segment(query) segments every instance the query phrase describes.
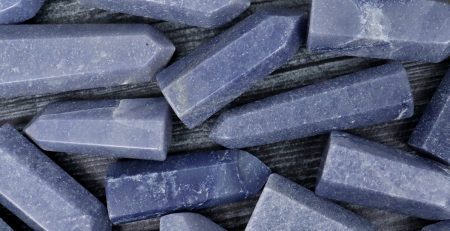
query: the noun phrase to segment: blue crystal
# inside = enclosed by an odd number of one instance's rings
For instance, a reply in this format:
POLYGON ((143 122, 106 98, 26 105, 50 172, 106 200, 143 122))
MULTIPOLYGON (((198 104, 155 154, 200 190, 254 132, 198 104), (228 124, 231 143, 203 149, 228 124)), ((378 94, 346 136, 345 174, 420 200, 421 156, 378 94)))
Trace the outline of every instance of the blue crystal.
POLYGON ((109 214, 111 221, 115 224, 139 220, 157 216, 180 210, 190 210, 214 206, 237 201, 253 196, 262 188, 270 173, 270 169, 254 156, 246 152, 237 150, 229 150, 227 151, 212 151, 185 155, 169 156, 165 162, 137 161, 130 160, 118 162, 109 168, 106 184, 106 194, 109 214))
POLYGON ((0 220, 0 231, 13 231, 12 228, 1 219, 0 220))
POLYGON ((79 2, 87 6, 99 8, 116 12, 127 13, 133 15, 148 17, 161 20, 165 20, 173 22, 178 22, 194 26, 212 28, 220 26, 230 21, 238 16, 250 6, 250 0, 191 0, 187 1, 173 0, 121 0, 117 1, 105 0, 80 0, 79 2))
POLYGON ((64 230, 89 230, 104 231, 111 230, 111 225, 108 219, 106 208, 101 202, 80 185, 57 165, 46 156, 10 125, 3 125, 0 130, 0 203, 21 219, 32 228, 36 230, 53 230, 57 231, 64 230))
POLYGON ((134 83, 149 82, 152 76, 169 61, 175 49, 171 42, 159 32, 148 25, 140 24, 123 24, 93 25, 86 24, 82 25, 18 25, 0 26, 0 61, 2 68, 0 75, 0 98, 42 94, 56 93, 74 90, 113 86, 134 83))
POLYGON ((164 216, 160 219, 160 231, 227 231, 221 227, 202 215, 194 213, 174 213, 176 214, 171 214, 164 216))
POLYGON ((224 33, 201 45, 196 50, 167 68, 157 75, 157 80, 162 92, 180 119, 191 129, 203 122, 216 112, 247 90, 254 84, 268 75, 274 70, 290 59, 297 51, 302 42, 306 24, 306 15, 301 12, 286 10, 276 10, 272 11, 260 11, 254 14, 224 33))
POLYGON ((308 50, 331 52, 343 55, 411 61, 417 61, 440 62, 450 55, 450 24, 448 20, 450 16, 450 5, 444 1, 427 0, 313 0, 312 4, 308 40, 308 50))
POLYGON ((331 202, 318 197, 314 193, 279 175, 275 174, 271 174, 266 184, 245 230, 250 231, 287 230, 354 230, 356 231, 363 230, 367 231, 376 229, 369 222, 355 214, 331 202))
POLYGON ((409 141, 409 144, 419 149, 432 154, 450 165, 450 70, 441 83, 441 84, 432 99, 409 141))
POLYGON ((412 116, 414 106, 407 74, 401 64, 392 63, 351 74, 317 84, 294 90, 274 96, 233 109, 221 115, 215 125, 210 136, 214 141, 228 148, 240 148, 253 146, 306 137, 324 133, 338 129, 348 129, 367 126, 405 118, 412 116))
POLYGON ((381 209, 430 220, 441 220, 450 219, 450 171, 445 166, 427 159, 411 155, 403 151, 395 149, 341 132, 332 132, 329 142, 324 154, 321 171, 315 191, 317 195, 331 199, 381 209))
POLYGON ((16 23, 24 21, 34 17, 43 4, 45 0, 0 0, 0 24, 5 24, 16 23))
POLYGON ((423 228, 422 231, 449 231, 450 229, 450 221, 443 221, 432 225, 429 225, 423 228))
POLYGON ((43 149, 49 151, 110 156, 126 158, 161 160, 165 160, 171 136, 171 116, 169 106, 163 98, 154 98, 152 99, 132 99, 60 102, 49 105, 24 129, 25 133, 37 144, 43 149))

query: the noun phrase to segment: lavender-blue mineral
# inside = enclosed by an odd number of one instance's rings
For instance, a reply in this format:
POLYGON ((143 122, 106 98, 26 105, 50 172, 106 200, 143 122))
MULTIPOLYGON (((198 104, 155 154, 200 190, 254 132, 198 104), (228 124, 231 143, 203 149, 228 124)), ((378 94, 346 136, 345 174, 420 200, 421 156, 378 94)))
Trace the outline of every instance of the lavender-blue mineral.
POLYGON ((116 12, 127 13, 133 15, 148 17, 156 19, 182 23, 190 25, 208 28, 212 28, 220 26, 230 21, 238 16, 250 6, 250 0, 190 0, 186 1, 174 0, 118 0, 80 0, 81 4, 91 7, 99 8, 116 12))
POLYGON ((422 231, 449 231, 450 229, 450 221, 442 221, 431 225, 429 225, 423 228, 422 231))
POLYGON ((377 67, 372 68, 317 84, 290 91, 236 108, 222 114, 217 121, 210 136, 214 141, 228 148, 240 148, 259 145, 300 138, 321 134, 338 129, 348 129, 373 125, 410 117, 413 113, 413 101, 406 71, 401 64, 391 63, 377 67))
POLYGON ((54 103, 46 107, 24 130, 31 139, 43 149, 48 151, 81 154, 90 154, 126 158, 160 160, 165 160, 171 136, 171 120, 170 107, 163 98, 149 98, 145 99, 98 100, 63 102, 54 103))
POLYGON ((296 230, 352 230, 357 231, 362 230, 369 231, 375 229, 370 222, 347 210, 331 202, 318 197, 314 193, 303 187, 277 174, 271 174, 266 184, 245 230, 252 231, 296 230))
POLYGON ((43 4, 45 0, 0 0, 0 24, 5 24, 18 23, 29 19, 34 17, 43 4))
POLYGON ((203 122, 216 112, 239 96, 260 80, 287 61, 296 53, 303 39, 306 25, 306 15, 300 11, 293 11, 284 10, 259 11, 222 34, 203 44, 190 54, 168 67, 157 75, 157 80, 162 92, 177 115, 190 129, 203 122))
POLYGON ((450 72, 449 70, 446 76, 445 76, 423 115, 419 123, 413 133, 409 141, 410 145, 433 155, 449 164, 450 164, 450 72))
POLYGON ((227 151, 216 151, 170 156, 163 162, 139 161, 128 160, 119 162, 111 166, 108 172, 106 184, 106 195, 109 214, 111 220, 114 224, 134 221, 158 216, 180 210, 190 210, 214 206, 237 201, 254 196, 262 188, 270 173, 270 169, 254 156, 246 152, 237 150, 229 150, 227 151))
POLYGON ((326 198, 389 211, 430 220, 443 220, 450 219, 450 172, 447 167, 439 163, 376 143, 342 132, 332 132, 323 157, 321 170, 316 188, 316 194, 326 198))
POLYGON ((79 230, 106 231, 111 230, 111 226, 105 206, 99 201, 58 166, 10 125, 3 125, 0 130, 0 203, 23 221, 30 227, 35 230, 57 231, 66 230, 79 230))
POLYGON ((154 74, 162 68, 170 59, 175 49, 172 43, 159 32, 151 27, 143 24, 92 25, 18 25, 0 26, 0 98, 56 93, 75 90, 105 87, 127 84, 149 82, 154 74))
POLYGON ((12 228, 1 219, 0 220, 0 231, 13 231, 12 228))
POLYGON ((391 1, 381 0, 313 0, 312 5, 307 48, 313 51, 330 52, 345 55, 398 60, 411 61, 439 62, 450 56, 450 3, 444 0, 395 0, 391 1))
POLYGON ((226 230, 209 219, 199 214, 186 212, 184 213, 177 213, 171 214, 161 217, 160 222, 160 231, 226 231, 226 230))

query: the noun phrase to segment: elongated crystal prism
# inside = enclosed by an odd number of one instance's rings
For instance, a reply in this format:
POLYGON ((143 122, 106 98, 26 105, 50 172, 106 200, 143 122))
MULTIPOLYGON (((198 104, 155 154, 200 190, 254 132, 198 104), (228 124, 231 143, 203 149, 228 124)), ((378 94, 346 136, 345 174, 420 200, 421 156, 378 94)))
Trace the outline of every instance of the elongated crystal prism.
POLYGON ((450 229, 450 221, 443 221, 435 224, 429 225, 423 228, 422 231, 449 231, 450 229))
POLYGON ((1 219, 0 220, 0 231, 13 231, 12 228, 1 219))
POLYGON ((8 24, 21 22, 29 19, 34 17, 43 4, 45 0, 0 0, 0 24, 8 24))
POLYGON ((161 217, 160 222, 160 231, 219 231, 227 231, 221 227, 213 222, 209 219, 199 214, 193 213, 174 213, 161 217))
POLYGON ((92 154, 126 158, 160 160, 165 160, 171 136, 171 120, 170 107, 163 98, 155 98, 151 99, 96 100, 86 101, 60 102, 48 105, 24 130, 27 135, 44 150, 80 154, 92 154))

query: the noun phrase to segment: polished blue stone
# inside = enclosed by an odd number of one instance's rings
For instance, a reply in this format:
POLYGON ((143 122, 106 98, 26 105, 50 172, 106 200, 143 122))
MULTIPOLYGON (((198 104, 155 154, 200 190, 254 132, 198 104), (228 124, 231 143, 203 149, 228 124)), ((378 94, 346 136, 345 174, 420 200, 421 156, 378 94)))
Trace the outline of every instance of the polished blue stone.
POLYGON ((165 160, 171 137, 171 118, 170 107, 163 98, 151 98, 145 99, 99 100, 60 102, 54 103, 46 107, 23 131, 44 150, 58 152, 100 155, 127 158, 158 160, 165 160))
POLYGON ((297 51, 302 41, 306 26, 306 15, 300 11, 287 10, 259 11, 222 34, 203 44, 190 54, 168 67, 157 75, 157 80, 162 92, 177 115, 190 129, 203 122, 216 112, 250 88, 254 84, 268 75, 274 70, 290 59, 297 51))
POLYGON ((398 150, 342 132, 332 132, 322 160, 322 165, 315 192, 320 196, 331 199, 381 209, 430 220, 441 220, 450 219, 450 170, 443 165, 433 161, 398 150))
POLYGON ((238 16, 250 6, 250 0, 190 0, 186 1, 174 0, 112 0, 79 0, 80 3, 90 7, 99 8, 116 12, 127 13, 133 15, 148 17, 161 20, 165 20, 173 22, 178 22, 194 26, 212 28, 220 26, 230 21, 238 16))
POLYGON ((45 0, 0 0, 0 24, 5 24, 16 23, 24 21, 34 17, 43 4, 45 0))
POLYGON ((66 230, 85 230, 106 231, 111 230, 111 225, 108 219, 106 208, 102 203, 85 189, 17 131, 9 125, 3 125, 0 130, 0 203, 23 221, 29 226, 35 230, 57 231, 66 230))
POLYGON ((303 187, 277 174, 271 174, 266 184, 245 230, 250 231, 301 230, 352 230, 356 231, 365 230, 363 231, 375 230, 375 227, 369 222, 350 211, 343 208, 327 200, 317 197, 314 193, 303 187))
POLYGON ((169 156, 165 162, 137 161, 130 160, 119 162, 111 166, 108 172, 106 184, 106 193, 109 215, 112 222, 116 224, 154 217, 179 210, 189 210, 215 206, 245 199, 254 196, 264 185, 270 173, 270 169, 254 156, 246 152, 237 150, 229 150, 227 151, 212 151, 183 155, 169 156))
POLYGON ((0 98, 42 94, 57 93, 74 90, 104 87, 135 83, 149 82, 154 74, 162 68, 170 59, 175 49, 172 43, 160 32, 147 25, 141 24, 120 24, 98 25, 81 24, 79 25, 14 25, 0 26, 0 62, 1 66, 0 77, 0 98))
POLYGON ((441 83, 437 91, 434 95, 419 123, 413 133, 409 141, 410 145, 433 155, 449 164, 450 164, 450 70, 441 83))
POLYGON ((331 80, 280 94, 236 108, 222 114, 217 121, 210 135, 215 142, 229 148, 241 148, 306 137, 324 133, 338 129, 348 129, 367 126, 410 117, 413 113, 413 101, 406 71, 401 64, 391 63, 340 77, 331 80))
POLYGON ((450 229, 450 221, 443 221, 432 225, 429 225, 423 228, 422 231, 449 231, 450 229))
POLYGON ((12 228, 1 219, 0 220, 0 231, 13 231, 12 228))
POLYGON ((313 0, 312 5, 307 48, 313 51, 330 52, 343 55, 411 61, 439 62, 450 56, 450 6, 449 2, 437 0, 313 0))
POLYGON ((160 222, 160 231, 226 231, 226 230, 213 222, 209 219, 199 214, 193 213, 174 213, 161 217, 160 222))

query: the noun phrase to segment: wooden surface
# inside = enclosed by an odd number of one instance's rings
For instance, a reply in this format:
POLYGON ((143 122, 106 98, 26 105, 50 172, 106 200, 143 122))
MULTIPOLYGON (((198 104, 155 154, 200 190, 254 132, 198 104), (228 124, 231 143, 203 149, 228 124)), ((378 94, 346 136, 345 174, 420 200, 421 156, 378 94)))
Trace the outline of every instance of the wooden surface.
MULTIPOLYGON (((284 91, 314 83, 383 63, 385 61, 363 58, 341 57, 329 54, 310 54, 302 48, 295 58, 268 77, 230 105, 229 108, 284 91)), ((181 57, 207 39, 230 27, 233 23, 216 30, 200 29, 172 23, 154 21, 149 19, 111 13, 99 10, 83 8, 74 0, 48 0, 36 18, 27 23, 150 23, 162 31, 175 43, 177 50, 174 59, 181 57)), ((450 59, 440 64, 428 64, 411 62, 405 63, 413 90, 416 107, 416 112, 413 118, 372 127, 352 130, 351 133, 395 147, 411 151, 406 143, 422 112, 450 64, 450 59)), ((313 189, 323 147, 327 137, 323 135, 314 137, 247 149, 258 157, 276 172, 308 188, 313 189)), ((112 88, 71 92, 56 95, 19 98, 7 100, 0 100, 0 122, 13 122, 18 129, 22 128, 26 122, 49 102, 60 100, 104 98, 128 98, 158 96, 162 94, 153 82, 148 84, 138 85, 129 85, 112 88)), ((114 163, 114 159, 81 155, 70 155, 62 153, 46 153, 104 203, 104 180, 105 172, 109 164, 114 163)), ((174 114, 173 144, 170 149, 171 155, 195 150, 214 149, 222 149, 207 137, 217 115, 198 128, 190 130, 183 126, 174 114)), ((243 230, 257 199, 255 199, 200 211, 229 230, 243 230)), ((343 204, 344 206, 369 219, 383 230, 417 230, 431 222, 377 210, 343 204)), ((308 10, 310 1, 306 0, 258 0, 252 2, 252 6, 240 19, 261 8, 281 6, 308 10)), ((152 219, 114 227, 115 230, 158 230, 158 219, 152 219)), ((0 216, 18 230, 27 229, 20 221, 4 209, 0 207, 0 216)))

